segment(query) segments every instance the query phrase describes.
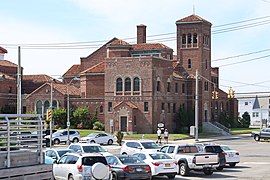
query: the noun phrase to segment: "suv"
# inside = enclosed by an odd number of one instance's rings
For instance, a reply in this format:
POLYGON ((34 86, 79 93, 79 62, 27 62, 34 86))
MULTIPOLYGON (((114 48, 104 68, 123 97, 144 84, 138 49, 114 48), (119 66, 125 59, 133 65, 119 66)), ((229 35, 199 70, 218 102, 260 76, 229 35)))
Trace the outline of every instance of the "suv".
POLYGON ((132 155, 136 153, 143 152, 157 152, 160 148, 160 147, 155 141, 149 140, 131 140, 133 141, 128 141, 124 142, 124 143, 121 148, 120 154, 127 155, 132 155))
POLYGON ((57 164, 53 164, 53 174, 55 179, 67 179, 71 180, 92 179, 100 179, 98 180, 104 179, 108 180, 111 179, 111 175, 110 168, 104 156, 101 155, 96 153, 87 153, 83 154, 79 153, 68 153, 64 155, 55 163, 57 164))
MULTIPOLYGON (((61 144, 59 143, 63 142, 67 143, 68 139, 68 130, 58 130, 52 134, 52 142, 55 144, 61 144)), ((80 133, 78 131, 74 130, 69 130, 69 140, 75 143, 79 142, 80 137, 80 133)), ((50 135, 48 135, 44 137, 47 139, 50 139, 50 135)))
POLYGON ((71 149, 75 151, 75 152, 88 153, 99 153, 105 156, 109 155, 113 155, 110 153, 99 144, 91 143, 74 143, 70 145, 69 145, 68 149, 71 149))
POLYGON ((225 168, 226 163, 226 159, 225 154, 226 154, 222 149, 220 145, 206 145, 203 147, 204 151, 205 152, 214 153, 218 154, 219 162, 219 167, 215 168, 218 170, 223 170, 224 166, 225 168))
POLYGON ((260 131, 252 131, 252 136, 253 136, 255 141, 261 141, 259 140, 263 139, 265 140, 270 139, 270 128, 263 128, 265 129, 261 129, 260 131))

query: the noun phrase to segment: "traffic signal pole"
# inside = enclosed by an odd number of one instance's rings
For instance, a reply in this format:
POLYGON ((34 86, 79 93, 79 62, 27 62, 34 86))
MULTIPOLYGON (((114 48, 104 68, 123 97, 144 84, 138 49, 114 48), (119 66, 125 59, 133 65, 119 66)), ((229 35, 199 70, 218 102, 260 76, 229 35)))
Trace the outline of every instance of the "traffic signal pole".
POLYGON ((198 71, 196 68, 196 83, 195 98, 195 141, 198 141, 198 71))

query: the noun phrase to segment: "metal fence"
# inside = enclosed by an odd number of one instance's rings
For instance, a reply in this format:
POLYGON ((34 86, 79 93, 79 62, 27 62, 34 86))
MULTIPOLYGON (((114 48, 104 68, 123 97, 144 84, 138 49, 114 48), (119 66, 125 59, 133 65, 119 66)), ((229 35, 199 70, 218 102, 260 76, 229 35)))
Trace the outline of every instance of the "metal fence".
POLYGON ((0 114, 0 168, 5 168, 23 166, 27 165, 44 164, 44 159, 42 149, 44 144, 43 143, 43 139, 44 123, 41 118, 40 114, 0 114))

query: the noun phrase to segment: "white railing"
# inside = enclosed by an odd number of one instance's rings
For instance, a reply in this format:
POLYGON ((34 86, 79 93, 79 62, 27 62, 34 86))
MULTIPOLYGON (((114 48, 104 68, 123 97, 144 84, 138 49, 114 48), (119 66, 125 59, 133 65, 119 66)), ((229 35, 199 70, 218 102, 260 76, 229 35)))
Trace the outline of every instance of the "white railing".
POLYGON ((44 159, 42 150, 43 146, 43 137, 44 123, 41 118, 40 114, 0 114, 0 160, 4 160, 5 162, 0 164, 0 168, 6 168, 18 166, 28 165, 43 164, 44 159), (30 156, 29 161, 25 156, 30 156), (25 157, 20 157, 24 155, 25 157))

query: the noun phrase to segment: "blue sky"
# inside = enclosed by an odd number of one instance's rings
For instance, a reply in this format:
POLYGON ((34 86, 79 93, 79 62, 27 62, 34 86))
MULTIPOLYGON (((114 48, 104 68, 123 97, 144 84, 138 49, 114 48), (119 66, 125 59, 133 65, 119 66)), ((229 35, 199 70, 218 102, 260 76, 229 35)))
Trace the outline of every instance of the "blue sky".
MULTIPOLYGON (((141 24, 147 25, 147 36, 169 33, 174 33, 176 29, 175 21, 192 14, 194 5, 196 14, 209 21, 213 24, 212 33, 212 67, 220 67, 220 88, 227 92, 228 88, 232 86, 236 93, 242 92, 269 91, 270 85, 270 75, 269 71, 270 63, 270 57, 261 58, 270 54, 270 38, 269 34, 270 22, 270 17, 269 13, 270 5, 270 0, 194 0, 102 0, 27 0, 23 1, 19 0, 12 0, 8 1, 2 0, 0 10, 1 25, 0 28, 0 45, 8 50, 5 59, 15 63, 18 63, 17 44, 22 46, 21 55, 22 65, 24 68, 24 74, 47 74, 55 77, 59 77, 63 74, 74 64, 80 64, 80 57, 84 57, 89 55, 101 45, 114 37, 121 39, 136 38, 136 25, 141 24), (79 46, 75 49, 48 48, 36 49, 23 44, 71 43, 69 42, 90 42, 88 48, 79 46), (221 33, 214 33, 218 30, 235 26, 242 26, 246 24, 253 27, 221 33), (263 52, 217 61, 214 60, 259 51, 268 50, 263 52), (229 26, 216 27, 220 25, 248 20, 264 17, 265 18, 239 23, 229 26), (248 62, 225 66, 223 65, 235 63, 248 60, 248 62), (265 25, 257 25, 263 23, 265 25)), ((176 40, 165 41, 164 38, 174 38, 175 34, 165 36, 151 37, 147 38, 148 42, 161 42, 170 47, 174 48, 176 55, 176 40), (164 40, 152 40, 162 38, 164 40)), ((126 42, 135 42, 135 39, 130 39, 126 42)))

